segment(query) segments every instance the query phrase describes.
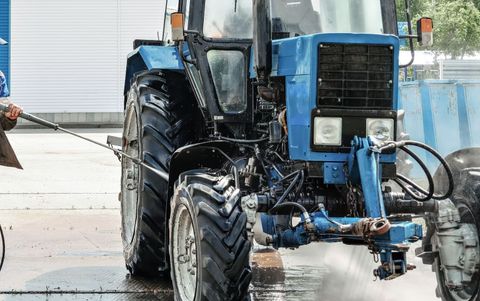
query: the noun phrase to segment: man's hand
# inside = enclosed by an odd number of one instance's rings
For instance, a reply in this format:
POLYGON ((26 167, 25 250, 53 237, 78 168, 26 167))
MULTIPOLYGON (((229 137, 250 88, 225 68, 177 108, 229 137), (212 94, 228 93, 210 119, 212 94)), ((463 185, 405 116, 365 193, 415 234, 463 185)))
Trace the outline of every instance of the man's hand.
POLYGON ((12 120, 16 120, 23 111, 24 110, 20 107, 14 104, 10 104, 9 107, 9 112, 6 112, 5 115, 8 119, 12 120))

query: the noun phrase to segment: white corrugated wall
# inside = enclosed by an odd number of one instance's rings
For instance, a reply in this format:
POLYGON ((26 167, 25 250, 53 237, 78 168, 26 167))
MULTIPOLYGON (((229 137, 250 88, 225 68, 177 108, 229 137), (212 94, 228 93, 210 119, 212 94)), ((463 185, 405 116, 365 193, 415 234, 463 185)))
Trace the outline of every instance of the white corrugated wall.
POLYGON ((12 20, 11 33, 11 88, 12 99, 29 111, 38 113, 87 112, 123 112, 123 90, 126 56, 132 49, 133 39, 157 39, 158 32, 162 33, 165 0, 12 0, 11 5, 12 20))

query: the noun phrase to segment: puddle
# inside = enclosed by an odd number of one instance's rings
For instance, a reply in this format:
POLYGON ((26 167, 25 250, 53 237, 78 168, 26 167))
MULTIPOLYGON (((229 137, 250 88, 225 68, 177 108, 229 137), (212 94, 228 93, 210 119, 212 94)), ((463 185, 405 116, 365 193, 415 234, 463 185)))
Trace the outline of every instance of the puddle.
POLYGON ((271 300, 277 301, 298 300, 316 300, 321 294, 322 287, 321 284, 328 275, 328 270, 324 268, 305 266, 298 266, 293 268, 289 268, 285 270, 280 268, 260 268, 254 269, 251 292, 252 299, 256 301, 271 300))
POLYGON ((261 254, 255 253, 253 259, 253 277, 251 289, 252 300, 259 301, 273 300, 280 301, 300 300, 305 301, 369 301, 373 300, 392 301, 418 300, 427 301, 439 300, 435 295, 436 282, 430 267, 421 265, 412 254, 409 254, 409 260, 417 265, 417 269, 393 281, 374 281, 372 270, 378 265, 373 260, 367 249, 363 247, 323 244, 314 244, 295 250, 283 250, 279 253, 272 251, 260 250, 261 254))
MULTIPOLYGON (((372 269, 376 266, 366 248, 323 245, 313 245, 297 250, 283 250, 279 252, 269 249, 256 249, 252 261, 253 278, 250 289, 251 301, 258 301, 367 301, 375 300, 390 301, 399 301, 412 300, 433 301, 438 300, 434 294, 435 283, 433 274, 428 267, 422 267, 394 281, 373 281, 372 269)), ((4 288, 0 292, 0 300, 24 301, 49 300, 102 300, 106 301, 123 300, 131 301, 150 300, 174 301, 171 283, 130 277, 123 266, 116 266, 96 266, 69 268, 60 268, 29 279, 12 290, 4 288)), ((9 278, 17 278, 14 272, 9 278)))

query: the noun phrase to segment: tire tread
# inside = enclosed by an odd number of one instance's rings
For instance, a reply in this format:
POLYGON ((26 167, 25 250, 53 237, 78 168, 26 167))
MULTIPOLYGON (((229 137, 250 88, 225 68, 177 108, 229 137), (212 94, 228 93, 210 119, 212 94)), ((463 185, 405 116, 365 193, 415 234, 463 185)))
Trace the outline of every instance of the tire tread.
MULTIPOLYGON (((240 208, 239 195, 238 191, 233 185, 233 178, 229 175, 221 176, 213 171, 194 171, 180 175, 175 191, 183 196, 188 195, 191 199, 198 223, 202 258, 201 266, 203 270, 200 289, 201 295, 196 301, 228 301, 245 300, 248 295, 248 290, 251 279, 251 270, 249 262, 249 256, 251 248, 251 244, 247 237, 246 224, 247 220, 246 215, 240 208)), ((176 206, 174 201, 171 206, 176 206)))
MULTIPOLYGON (((156 71, 154 72, 140 74, 135 77, 131 92, 135 94, 140 113, 140 137, 143 149, 142 158, 150 166, 168 173, 171 156, 175 150, 191 141, 194 135, 190 125, 192 119, 193 103, 191 92, 187 89, 188 83, 181 73, 156 71)), ((141 211, 136 229, 139 233, 135 235, 134 242, 132 242, 133 249, 125 255, 126 265, 130 272, 134 275, 160 277, 164 278, 169 276, 167 229, 169 209, 168 190, 168 182, 149 170, 143 169, 142 181, 139 185, 141 211)))

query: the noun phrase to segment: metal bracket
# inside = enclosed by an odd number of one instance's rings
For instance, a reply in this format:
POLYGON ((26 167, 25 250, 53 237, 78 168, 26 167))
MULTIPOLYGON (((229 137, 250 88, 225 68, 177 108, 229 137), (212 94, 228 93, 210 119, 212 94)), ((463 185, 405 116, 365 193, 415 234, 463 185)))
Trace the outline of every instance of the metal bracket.
POLYGON ((123 138, 119 137, 108 135, 107 138, 107 144, 113 146, 119 147, 121 148, 123 146, 122 139, 123 138))
POLYGON ((324 184, 342 185, 346 183, 346 175, 345 175, 343 167, 344 167, 344 163, 340 162, 341 163, 335 162, 327 162, 323 164, 324 184))
POLYGON ((254 233, 253 229, 256 222, 256 215, 258 208, 258 197, 256 194, 252 194, 248 196, 246 196, 241 198, 241 206, 242 210, 246 213, 247 219, 247 223, 246 227, 248 231, 248 236, 250 241, 253 241, 254 233))
POLYGON ((349 173, 352 177, 351 179, 352 183, 361 185, 365 201, 365 205, 367 216, 374 218, 382 217, 386 217, 381 184, 381 172, 379 162, 379 153, 374 151, 375 143, 369 138, 363 138, 355 137, 352 143, 352 151, 350 154, 348 161, 349 173))

